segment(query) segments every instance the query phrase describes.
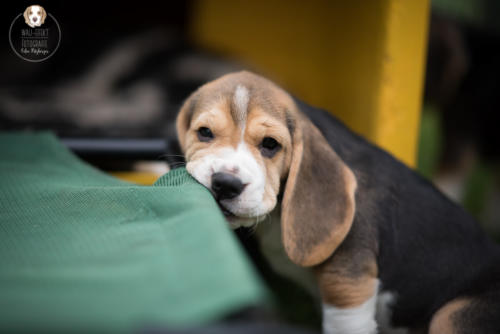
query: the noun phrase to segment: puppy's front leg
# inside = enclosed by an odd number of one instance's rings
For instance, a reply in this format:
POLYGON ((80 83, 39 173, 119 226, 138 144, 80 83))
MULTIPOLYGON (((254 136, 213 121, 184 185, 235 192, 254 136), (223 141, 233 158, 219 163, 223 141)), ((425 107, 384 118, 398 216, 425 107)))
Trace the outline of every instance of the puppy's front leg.
POLYGON ((347 307, 343 308, 327 303, 323 303, 323 332, 326 334, 373 334, 377 333, 377 325, 375 320, 376 302, 376 294, 370 298, 359 306, 347 307))
POLYGON ((318 274, 319 285, 322 296, 323 304, 323 332, 326 334, 373 334, 377 333, 377 324, 375 320, 376 303, 378 288, 378 280, 371 275, 363 275, 359 277, 352 277, 341 271, 330 271, 323 269, 318 274))

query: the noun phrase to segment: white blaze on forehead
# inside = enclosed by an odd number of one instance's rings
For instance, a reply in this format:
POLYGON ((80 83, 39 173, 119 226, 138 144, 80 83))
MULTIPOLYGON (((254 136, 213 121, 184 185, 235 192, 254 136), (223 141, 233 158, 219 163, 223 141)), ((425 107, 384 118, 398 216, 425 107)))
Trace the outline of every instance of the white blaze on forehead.
POLYGON ((32 16, 30 17, 36 16, 38 17, 40 12, 40 16, 41 14, 41 10, 40 6, 34 5, 32 6, 30 6, 30 8, 31 12, 32 12, 30 16, 32 16))
POLYGON ((234 110, 232 110, 236 123, 240 125, 244 129, 247 114, 249 99, 249 92, 247 88, 239 84, 236 88, 233 98, 233 102, 234 110))

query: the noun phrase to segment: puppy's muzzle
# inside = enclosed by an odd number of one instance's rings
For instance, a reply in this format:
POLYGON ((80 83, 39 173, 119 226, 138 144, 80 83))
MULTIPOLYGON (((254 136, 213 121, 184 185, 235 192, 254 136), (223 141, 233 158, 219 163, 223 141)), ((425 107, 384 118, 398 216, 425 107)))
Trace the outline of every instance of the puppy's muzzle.
POLYGON ((245 186, 240 179, 230 174, 218 172, 213 174, 211 178, 212 183, 211 187, 213 192, 214 192, 215 196, 218 201, 226 199, 232 199, 236 197, 241 194, 245 186))

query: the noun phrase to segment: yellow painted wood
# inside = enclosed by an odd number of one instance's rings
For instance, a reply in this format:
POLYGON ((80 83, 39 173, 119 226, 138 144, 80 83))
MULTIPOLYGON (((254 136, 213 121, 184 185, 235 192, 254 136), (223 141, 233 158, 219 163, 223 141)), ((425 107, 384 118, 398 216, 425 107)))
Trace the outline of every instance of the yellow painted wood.
POLYGON ((125 181, 133 183, 140 185, 152 185, 161 175, 155 174, 157 173, 147 172, 111 172, 110 174, 113 176, 125 181))
POLYGON ((378 93, 379 97, 376 113, 374 132, 373 138, 376 143, 392 152, 408 164, 414 166, 416 161, 420 119, 426 48, 429 13, 429 5, 427 1, 408 0, 396 1, 389 1, 386 36, 384 47, 386 55, 383 59, 382 68, 382 74, 378 93))
POLYGON ((429 7, 429 0, 312 0, 308 1, 292 0, 247 1, 243 0, 200 0, 194 3, 191 19, 191 36, 193 41, 203 47, 247 64, 251 68, 269 77, 310 104, 325 108, 346 122, 353 129, 390 151, 409 165, 414 165, 419 121, 429 7))

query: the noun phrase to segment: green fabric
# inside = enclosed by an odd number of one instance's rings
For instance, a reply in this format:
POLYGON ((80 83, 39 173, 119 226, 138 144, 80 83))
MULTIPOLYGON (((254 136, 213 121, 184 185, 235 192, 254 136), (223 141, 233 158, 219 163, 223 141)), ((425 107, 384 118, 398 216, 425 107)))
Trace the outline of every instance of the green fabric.
POLYGON ((72 330, 76 329, 126 332, 149 328, 181 327, 201 324, 263 300, 265 292, 208 191, 187 174, 186 169, 177 169, 161 177, 154 186, 136 186, 111 177, 82 162, 48 133, 23 134, 19 133, 0 134, 0 331, 19 329, 72 330))

